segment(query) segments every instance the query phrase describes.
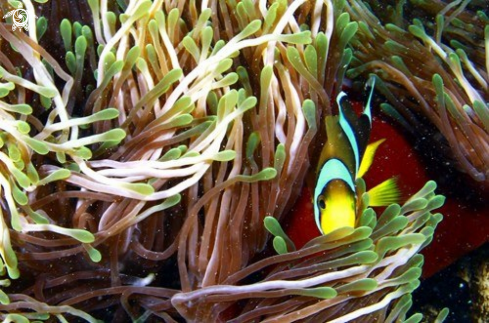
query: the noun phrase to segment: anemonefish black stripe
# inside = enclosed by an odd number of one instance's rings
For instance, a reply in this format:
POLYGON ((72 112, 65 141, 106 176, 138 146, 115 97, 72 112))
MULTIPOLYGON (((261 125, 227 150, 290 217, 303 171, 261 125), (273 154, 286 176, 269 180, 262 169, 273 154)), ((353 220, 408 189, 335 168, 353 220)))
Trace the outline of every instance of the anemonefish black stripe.
MULTIPOLYGON (((356 137, 360 135, 359 129, 355 129, 345 116, 345 112, 341 103, 341 100, 347 95, 342 91, 337 97, 336 101, 338 106, 339 112, 339 123, 349 142, 354 154, 355 164, 355 174, 357 174, 360 166, 360 160, 365 149, 365 147, 360 147, 358 138, 356 137)), ((375 78, 371 78, 367 83, 367 86, 371 86, 371 90, 364 110, 363 115, 367 116, 368 120, 368 129, 365 129, 366 134, 362 134, 366 137, 365 143, 361 146, 365 146, 369 136, 372 121, 371 114, 371 101, 375 84, 375 78)))

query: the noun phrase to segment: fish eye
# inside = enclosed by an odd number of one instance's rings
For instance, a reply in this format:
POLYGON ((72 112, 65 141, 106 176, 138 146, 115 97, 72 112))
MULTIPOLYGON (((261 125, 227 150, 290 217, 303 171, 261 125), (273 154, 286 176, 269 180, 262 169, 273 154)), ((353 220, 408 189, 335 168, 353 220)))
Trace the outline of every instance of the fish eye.
POLYGON ((325 201, 323 197, 320 197, 318 201, 318 204, 321 209, 325 209, 326 208, 326 204, 325 201))

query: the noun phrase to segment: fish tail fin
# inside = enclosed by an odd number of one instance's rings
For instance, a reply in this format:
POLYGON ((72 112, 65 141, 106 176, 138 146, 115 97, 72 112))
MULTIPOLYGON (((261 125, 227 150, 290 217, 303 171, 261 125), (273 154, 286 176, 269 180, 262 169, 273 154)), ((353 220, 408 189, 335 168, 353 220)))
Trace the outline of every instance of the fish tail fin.
POLYGON ((362 178, 372 165, 375 154, 378 148, 385 140, 386 139, 382 139, 370 144, 367 146, 360 165, 358 173, 356 177, 358 178, 362 178))
POLYGON ((372 122, 371 109, 371 105, 373 94, 375 87, 375 83, 376 79, 375 76, 371 76, 368 80, 366 84, 365 83, 366 88, 370 87, 370 92, 363 112, 368 118, 371 126, 372 122))
POLYGON ((369 206, 377 207, 378 206, 387 206, 394 203, 399 203, 401 198, 401 194, 397 184, 397 178, 393 177, 379 184, 371 189, 367 192, 369 196, 369 206))

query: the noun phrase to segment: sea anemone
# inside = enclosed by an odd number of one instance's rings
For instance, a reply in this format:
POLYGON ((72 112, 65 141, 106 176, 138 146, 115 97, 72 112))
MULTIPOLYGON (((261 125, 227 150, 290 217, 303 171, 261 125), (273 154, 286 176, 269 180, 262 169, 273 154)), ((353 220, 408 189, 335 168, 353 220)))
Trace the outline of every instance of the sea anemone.
POLYGON ((380 81, 379 89, 389 102, 382 105, 383 110, 395 119, 416 137, 422 140, 439 137, 431 131, 426 120, 437 129, 443 139, 435 139, 437 150, 445 153, 444 161, 454 159, 459 169, 466 173, 476 181, 486 185, 489 181, 489 145, 488 83, 489 63, 489 19, 483 9, 488 4, 482 1, 455 1, 448 3, 441 1, 398 1, 395 5, 381 4, 377 1, 349 1, 347 10, 353 19, 362 24, 352 44, 355 55, 352 66, 347 75, 353 79, 363 74, 375 73, 380 81), (440 144, 446 148, 440 150, 440 144))
MULTIPOLYGON (((172 303, 188 321, 216 321, 224 310, 236 302, 241 305, 239 309, 233 307, 233 317, 229 322, 247 322, 257 320, 264 322, 291 322, 304 320, 314 322, 349 322, 354 320, 387 322, 404 321, 412 302, 410 293, 418 286, 423 258, 418 252, 431 241, 434 228, 441 219, 441 214, 431 214, 432 210, 443 204, 444 197, 433 194, 436 185, 430 181, 423 189, 409 199, 403 207, 391 205, 378 217, 371 208, 362 208, 362 214, 356 228, 344 228, 312 240, 299 250, 295 249, 275 218, 269 216, 265 220, 265 226, 274 236, 273 245, 278 255, 258 261, 231 275, 219 285, 203 287, 193 291, 177 293, 172 299, 172 303), (249 281, 251 276, 264 278, 249 281)), ((406 321, 418 322, 422 316, 418 313, 406 321)), ((363 204, 368 204, 368 192, 362 195, 363 204)), ((447 312, 443 311, 437 320, 442 321, 447 312)), ((365 187, 360 179, 358 185, 365 187)))
MULTIPOLYGON (((11 30, 10 25, 1 22, 0 83, 0 152, 2 285, 0 315, 6 321, 46 320, 53 316, 64 322, 64 315, 77 316, 93 323, 98 318, 117 321, 218 321, 341 321, 358 319, 394 321, 404 319, 411 303, 410 292, 418 286, 422 262, 419 250, 429 243, 441 215, 430 213, 443 203, 444 197, 434 194, 435 184, 430 182, 402 206, 391 205, 379 216, 368 206, 368 196, 360 179, 362 202, 356 228, 345 228, 314 239, 297 251, 279 224, 299 194, 319 141, 322 116, 334 113, 331 99, 339 92, 353 53, 349 44, 361 24, 351 21, 345 1, 276 1, 272 3, 246 1, 118 1, 109 5, 107 1, 87 0, 93 18, 85 25, 51 10, 47 18, 34 19, 36 12, 31 1, 8 1, 12 7, 23 5, 30 19, 28 34, 11 30), (63 64, 50 54, 49 43, 63 44, 63 64), (266 254, 270 243, 279 255, 266 254)), ((421 315, 413 315, 408 322, 419 321, 421 315)), ((62 1, 52 1, 53 8, 62 1)), ((74 15, 87 16, 75 10, 74 15)))

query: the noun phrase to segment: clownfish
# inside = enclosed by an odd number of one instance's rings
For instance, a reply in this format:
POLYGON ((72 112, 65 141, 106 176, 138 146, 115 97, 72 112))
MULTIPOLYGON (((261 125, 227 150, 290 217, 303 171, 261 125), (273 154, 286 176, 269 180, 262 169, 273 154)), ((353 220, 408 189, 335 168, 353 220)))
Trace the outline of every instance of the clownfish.
MULTIPOLYGON (((326 116, 325 121, 327 139, 320 156, 316 173, 316 184, 314 188, 313 205, 316 224, 322 234, 327 234, 342 227, 355 227, 358 199, 356 187, 356 180, 362 177, 371 166, 376 151, 385 138, 368 145, 372 123, 371 110, 370 106, 376 79, 372 78, 366 84, 372 87, 362 115, 358 117, 349 104, 343 99, 346 95, 343 91, 338 95, 336 100, 339 111, 339 116, 326 116)), ((369 206, 384 206, 398 202, 400 195, 395 178, 390 178, 368 191, 369 197, 369 206)))

